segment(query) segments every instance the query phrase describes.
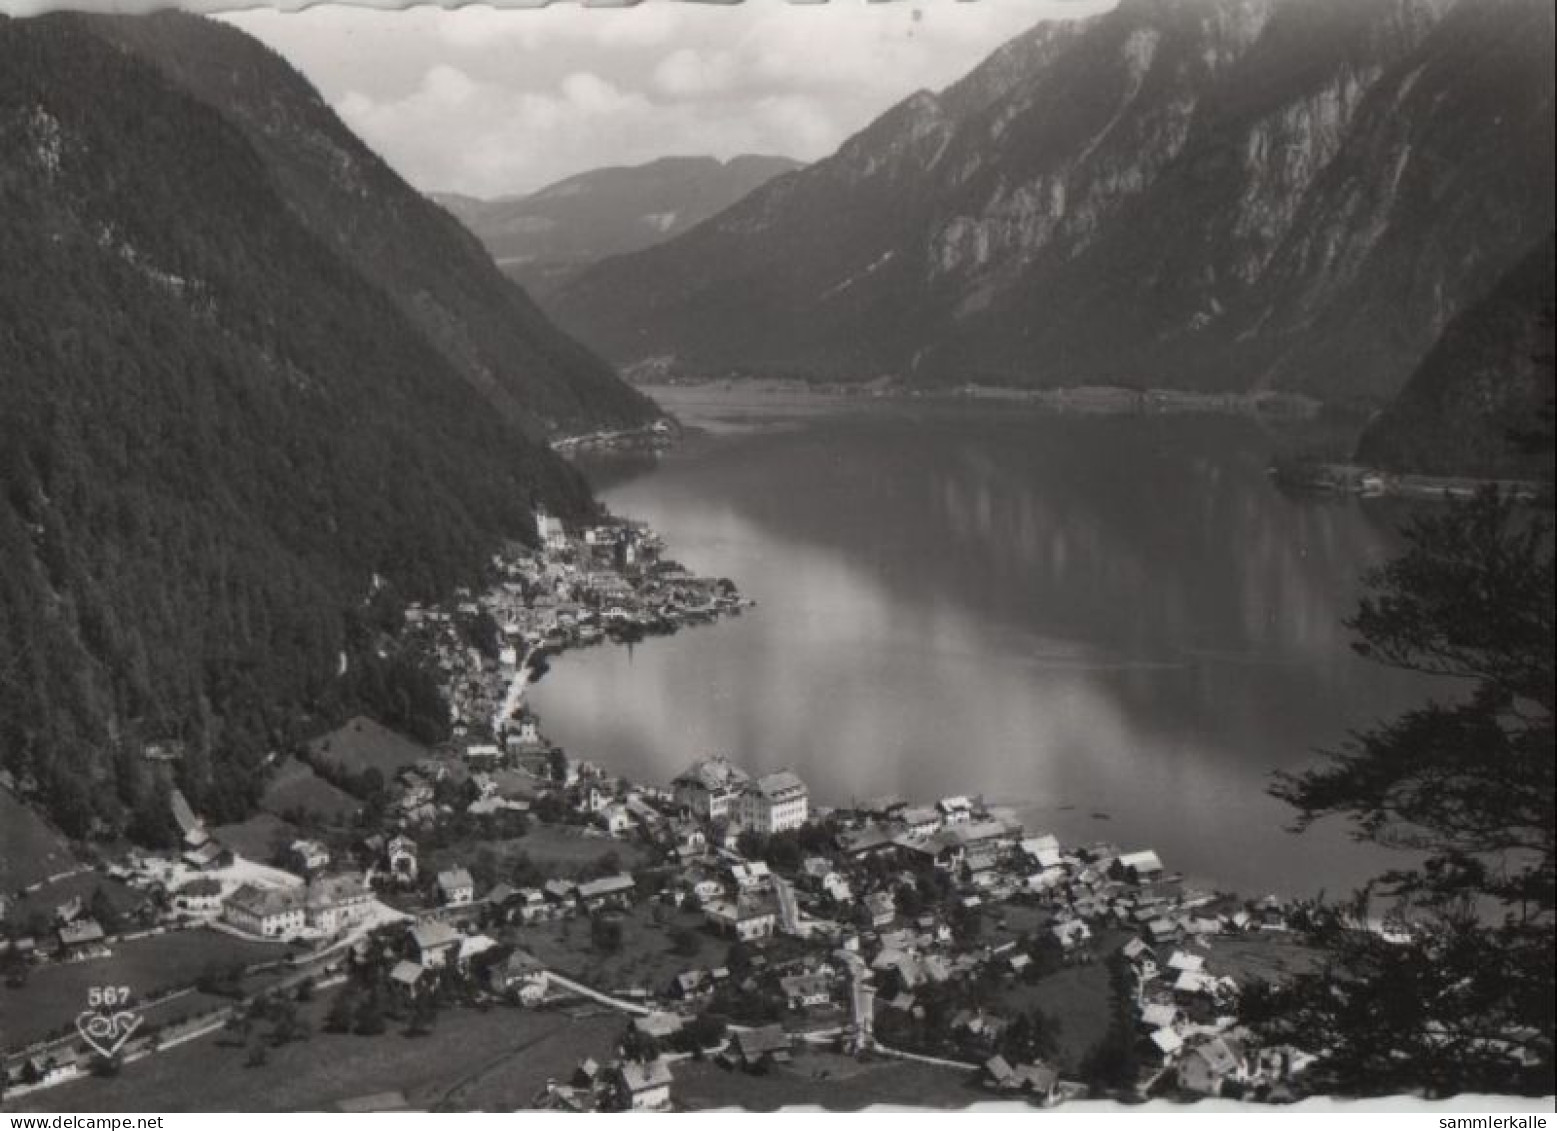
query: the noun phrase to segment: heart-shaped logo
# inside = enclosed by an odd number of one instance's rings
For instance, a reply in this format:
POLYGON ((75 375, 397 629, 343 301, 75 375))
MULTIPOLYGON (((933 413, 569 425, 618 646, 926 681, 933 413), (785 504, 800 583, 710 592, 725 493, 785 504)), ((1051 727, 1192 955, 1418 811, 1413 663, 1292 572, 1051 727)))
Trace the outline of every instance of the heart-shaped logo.
POLYGON ((75 1020, 78 1031, 87 1044, 107 1059, 111 1059, 120 1050, 142 1023, 142 1017, 127 1011, 110 1014, 96 1010, 85 1010, 75 1020))

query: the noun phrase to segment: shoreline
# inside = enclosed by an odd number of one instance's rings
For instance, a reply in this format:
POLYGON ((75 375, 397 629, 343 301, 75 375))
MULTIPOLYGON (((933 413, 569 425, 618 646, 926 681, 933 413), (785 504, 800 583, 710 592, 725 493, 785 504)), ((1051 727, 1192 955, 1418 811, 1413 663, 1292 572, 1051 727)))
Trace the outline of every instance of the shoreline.
MULTIPOLYGON (((600 643, 629 644, 641 642, 653 635, 675 635, 684 628, 717 621, 757 606, 753 599, 736 596, 731 604, 710 610, 699 609, 678 620, 669 631, 641 632, 625 637, 616 634, 582 635, 575 631, 529 644, 506 686, 503 708, 491 714, 493 737, 500 736, 505 725, 525 716, 541 721, 529 690, 546 674, 559 678, 549 661, 573 653, 581 653, 600 643)), ((963 783, 959 786, 994 812, 1000 811, 1025 829, 1030 825, 1038 830, 1023 835, 1044 836, 1074 821, 1037 821, 1046 804, 1035 799, 987 799, 976 783, 963 783)), ((1246 894, 1239 886, 1202 873, 1175 873, 1186 889, 1247 901, 1276 900, 1286 906, 1306 899, 1273 886, 1261 886, 1257 894, 1246 894)), ((555 747, 582 767, 590 767, 629 790, 665 791, 668 787, 663 782, 639 780, 600 761, 597 752, 575 751, 557 743, 555 747)), ((1086 836, 1073 827, 1066 846, 1075 851, 1108 848, 1121 852, 1118 837, 1129 832, 1102 824, 1086 836)), ((831 798, 814 810, 828 816, 856 812, 852 800, 831 798)), ((641 521, 612 516, 612 522, 623 522, 641 528, 653 542, 664 547, 663 538, 641 521)), ((777 772, 787 767, 769 767, 756 772, 777 772)), ((933 799, 919 799, 918 803, 934 805, 933 799)))
POLYGON ((1094 384, 1041 388, 970 383, 948 386, 912 387, 884 378, 866 382, 814 382, 796 378, 739 377, 690 380, 660 380, 632 382, 635 388, 661 403, 656 392, 738 392, 754 400, 798 397, 818 402, 846 404, 862 402, 940 404, 1000 404, 1040 408, 1055 412, 1106 415, 1201 413, 1271 417, 1302 420, 1317 417, 1326 407, 1325 403, 1302 394, 1277 392, 1243 392, 1209 393, 1165 388, 1094 384))
POLYGON ((1436 502, 1468 501, 1484 490, 1492 489, 1519 502, 1532 503, 1551 496, 1553 486, 1530 480, 1460 476, 1444 476, 1390 471, 1361 464, 1326 462, 1276 463, 1267 471, 1278 487, 1305 494, 1323 496, 1350 496, 1367 499, 1396 498, 1436 502))

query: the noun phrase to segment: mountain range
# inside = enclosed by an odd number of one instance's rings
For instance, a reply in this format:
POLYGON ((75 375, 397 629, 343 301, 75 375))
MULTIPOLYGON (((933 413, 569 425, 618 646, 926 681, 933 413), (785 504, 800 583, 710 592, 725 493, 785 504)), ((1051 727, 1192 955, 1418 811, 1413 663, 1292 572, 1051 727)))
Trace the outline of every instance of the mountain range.
POLYGON ((192 803, 216 820, 240 817, 254 798, 262 759, 308 721, 367 706, 388 717, 426 699, 423 677, 379 653, 374 626, 385 601, 443 594, 475 579, 503 539, 530 537, 537 502, 562 515, 594 513, 588 486, 544 441, 556 432, 640 424, 657 414, 602 361, 555 329, 452 217, 405 184, 347 130, 302 77, 269 49, 222 23, 172 13, 148 17, 49 16, 0 22, 0 586, 0 766, 38 795, 67 833, 114 832, 155 804, 138 743, 181 739, 188 747, 179 778, 192 803))
POLYGON ((1294 390, 1332 401, 1378 403, 1399 389, 1449 322, 1553 229, 1553 6, 1545 0, 1129 0, 1089 20, 1045 22, 1007 44, 951 88, 909 96, 819 162, 775 179, 681 236, 646 250, 598 262, 546 300, 559 322, 620 365, 711 377, 745 373, 861 381, 887 375, 918 386, 974 381, 1041 386, 1108 383, 1204 390, 1294 390))
POLYGON ((731 205, 777 175, 799 168, 801 163, 782 157, 743 155, 724 161, 708 157, 667 157, 640 166, 602 168, 575 175, 524 196, 484 200, 453 193, 432 193, 432 198, 450 211, 482 241, 501 269, 533 293, 543 294, 559 287, 587 266, 607 257, 640 250, 676 236, 731 205))

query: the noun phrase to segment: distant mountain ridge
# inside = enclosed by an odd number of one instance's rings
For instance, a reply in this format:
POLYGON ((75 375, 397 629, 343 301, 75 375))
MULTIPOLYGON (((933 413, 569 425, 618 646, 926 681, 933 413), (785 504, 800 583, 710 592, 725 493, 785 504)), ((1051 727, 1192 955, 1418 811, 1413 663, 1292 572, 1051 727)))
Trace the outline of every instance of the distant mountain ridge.
POLYGON ((147 17, 48 16, 0 21, 0 766, 72 836, 166 826, 166 795, 140 755, 144 741, 180 740, 179 785, 213 822, 240 818, 258 797, 262 759, 313 725, 361 709, 447 719, 426 673, 380 650, 380 631, 405 601, 474 583, 505 539, 533 539, 533 506, 580 517, 597 512, 586 482, 544 442, 552 432, 638 424, 656 411, 599 359, 554 328, 454 220, 413 191, 350 134, 296 70, 243 33, 213 21, 173 13, 147 17))
POLYGON ((1399 389, 1443 327, 1553 225, 1553 9, 1545 0, 1130 0, 1090 20, 1045 23, 1010 42, 950 89, 913 94, 842 145, 835 155, 774 181, 682 236, 646 251, 600 262, 546 301, 560 321, 622 366, 657 358, 693 375, 741 372, 857 380, 888 374, 917 385, 977 381, 1044 386, 1115 382, 1212 391, 1285 389, 1337 400, 1381 400, 1399 389))
POLYGON ((722 161, 711 157, 668 157, 637 166, 601 168, 574 175, 528 195, 485 201, 453 193, 429 194, 479 237, 503 271, 538 294, 546 294, 601 258, 643 249, 681 234, 781 174, 800 168, 802 163, 783 157, 743 155, 722 161))

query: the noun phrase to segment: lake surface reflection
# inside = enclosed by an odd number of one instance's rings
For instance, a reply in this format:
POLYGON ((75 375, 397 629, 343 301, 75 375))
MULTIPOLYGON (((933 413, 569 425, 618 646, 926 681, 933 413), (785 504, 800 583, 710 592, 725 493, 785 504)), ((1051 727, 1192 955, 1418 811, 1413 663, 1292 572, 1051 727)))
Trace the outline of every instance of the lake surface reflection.
POLYGON ((750 404, 683 392, 663 395, 666 405, 712 433, 641 472, 597 475, 612 510, 650 521, 694 572, 732 577, 760 606, 739 618, 628 648, 603 647, 562 656, 532 696, 548 733, 575 753, 637 780, 663 783, 700 754, 723 750, 751 769, 795 768, 824 805, 892 792, 914 800, 978 792, 1070 843, 1100 840, 1159 849, 1170 867, 1248 894, 1344 892, 1382 868, 1388 856, 1354 843, 1334 821, 1297 837, 1282 831, 1292 814, 1265 793, 1272 771, 1308 763, 1316 750, 1420 700, 1432 685, 1354 657, 1341 621, 1355 607, 1361 572, 1395 551, 1396 506, 1286 498, 1264 473, 1274 438, 1255 420, 1217 417, 1077 417, 1008 410, 750 404))

